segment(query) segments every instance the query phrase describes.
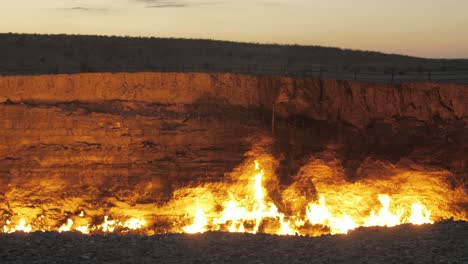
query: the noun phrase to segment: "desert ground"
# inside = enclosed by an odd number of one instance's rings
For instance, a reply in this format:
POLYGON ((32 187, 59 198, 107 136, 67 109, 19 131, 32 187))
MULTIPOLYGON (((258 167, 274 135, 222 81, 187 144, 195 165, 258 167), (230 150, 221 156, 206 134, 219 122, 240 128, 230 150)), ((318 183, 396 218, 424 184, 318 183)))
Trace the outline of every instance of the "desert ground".
POLYGON ((347 235, 342 235, 315 237, 285 236, 220 233, 216 232, 189 235, 185 234, 166 234, 150 236, 130 235, 97 235, 89 236, 76 233, 60 233, 5 234, 0 236, 0 263, 7 263, 205 263, 468 263, 468 222, 445 221, 437 224, 417 226, 405 225, 392 228, 361 228, 347 235))

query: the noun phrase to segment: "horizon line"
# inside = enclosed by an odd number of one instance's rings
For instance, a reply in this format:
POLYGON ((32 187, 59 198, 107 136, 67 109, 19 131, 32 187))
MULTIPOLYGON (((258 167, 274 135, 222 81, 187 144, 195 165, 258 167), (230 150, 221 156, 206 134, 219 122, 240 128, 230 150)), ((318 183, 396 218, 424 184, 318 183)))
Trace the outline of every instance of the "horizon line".
POLYGON ((152 39, 182 40, 207 41, 232 43, 252 45, 263 46, 271 46, 294 47, 303 47, 307 48, 318 47, 322 48, 335 49, 347 51, 376 53, 385 55, 394 56, 399 56, 417 59, 430 60, 468 60, 468 56, 467 58, 457 57, 459 58, 435 57, 424 57, 407 54, 386 52, 384 51, 373 50, 357 49, 335 46, 326 46, 310 44, 304 44, 294 43, 294 44, 270 42, 253 42, 236 40, 218 39, 202 38, 180 37, 160 37, 152 35, 122 35, 102 34, 64 33, 39 33, 17 32, 0 32, 0 34, 21 35, 28 35, 51 36, 71 36, 94 37, 117 38, 152 39))

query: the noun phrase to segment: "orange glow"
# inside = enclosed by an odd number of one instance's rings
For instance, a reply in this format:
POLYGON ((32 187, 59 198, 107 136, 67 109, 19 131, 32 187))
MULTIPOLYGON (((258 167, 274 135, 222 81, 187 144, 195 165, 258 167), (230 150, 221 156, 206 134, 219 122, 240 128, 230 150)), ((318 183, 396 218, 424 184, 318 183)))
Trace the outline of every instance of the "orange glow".
POLYGON ((9 220, 7 220, 6 225, 3 226, 3 232, 6 233, 22 232, 26 233, 30 233, 32 230, 32 228, 30 224, 26 224, 26 222, 24 218, 21 218, 16 226, 12 227, 10 227, 11 225, 11 221, 9 220))
POLYGON ((274 172, 278 163, 271 155, 261 154, 255 160, 251 159, 227 176, 224 182, 206 183, 198 186, 181 188, 175 190, 173 199, 164 206, 156 207, 149 205, 146 209, 126 207, 116 201, 112 214, 100 216, 93 211, 78 210, 75 215, 69 215, 55 225, 46 223, 49 219, 47 212, 36 218, 26 215, 9 217, 3 222, 2 233, 46 231, 69 232, 79 232, 84 234, 103 233, 120 233, 135 232, 145 234, 158 233, 150 226, 159 224, 151 219, 149 212, 168 214, 172 212, 180 212, 180 218, 175 217, 163 232, 201 233, 209 231, 237 232, 242 233, 267 233, 281 235, 304 235, 345 234, 361 226, 378 226, 391 227, 403 224, 429 224, 452 217, 456 219, 467 220, 466 210, 456 205, 468 202, 463 189, 451 189, 444 181, 444 172, 431 173, 396 171, 395 174, 384 178, 372 177, 353 182, 347 181, 336 163, 326 163, 320 160, 312 160, 301 169, 290 186, 281 186, 274 172))
POLYGON ((192 225, 184 227, 183 229, 185 233, 191 234, 198 233, 202 233, 206 231, 207 220, 206 220, 204 211, 198 205, 196 212, 194 221, 192 225))
MULTIPOLYGON (((264 169, 260 169, 259 162, 255 161, 250 172, 251 176, 250 187, 234 183, 227 187, 227 194, 221 211, 212 210, 204 211, 213 218, 205 217, 203 223, 211 230, 219 230, 229 232, 241 232, 254 233, 263 232, 284 235, 305 234, 312 235, 327 234, 346 234, 351 230, 361 226, 376 226, 391 227, 403 224, 431 224, 450 215, 457 215, 462 219, 467 219, 463 212, 452 212, 447 205, 447 201, 456 201, 458 195, 464 190, 451 190, 437 177, 428 180, 427 175, 402 173, 387 179, 369 179, 354 183, 350 183, 332 173, 331 168, 322 164, 311 164, 303 169, 319 169, 314 182, 319 198, 315 201, 300 201, 291 208, 300 208, 289 215, 281 212, 268 194, 264 184, 264 180, 272 177, 266 177, 264 169), (243 197, 236 196, 232 193, 243 193, 243 197), (245 194, 244 190, 250 191, 245 194)), ((290 188, 283 191, 283 200, 290 195, 289 201, 299 200, 293 184, 290 188)), ((239 179, 244 183, 245 175, 240 175, 239 179)), ((204 207, 212 208, 208 202, 204 207)), ((195 193, 200 190, 192 189, 195 193)))

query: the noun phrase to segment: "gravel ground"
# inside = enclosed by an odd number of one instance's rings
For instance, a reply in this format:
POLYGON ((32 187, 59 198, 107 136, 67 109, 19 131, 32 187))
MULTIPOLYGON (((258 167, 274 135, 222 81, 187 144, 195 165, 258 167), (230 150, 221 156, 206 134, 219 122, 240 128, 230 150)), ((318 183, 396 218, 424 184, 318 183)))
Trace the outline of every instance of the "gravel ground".
POLYGON ((404 225, 394 228, 361 228, 348 235, 314 237, 284 237, 260 234, 256 235, 245 234, 209 233, 193 235, 169 234, 151 236, 129 235, 97 235, 89 236, 73 233, 61 233, 6 234, 0 235, 0 263, 172 263, 468 263, 468 222, 447 221, 433 225, 417 226, 404 225))

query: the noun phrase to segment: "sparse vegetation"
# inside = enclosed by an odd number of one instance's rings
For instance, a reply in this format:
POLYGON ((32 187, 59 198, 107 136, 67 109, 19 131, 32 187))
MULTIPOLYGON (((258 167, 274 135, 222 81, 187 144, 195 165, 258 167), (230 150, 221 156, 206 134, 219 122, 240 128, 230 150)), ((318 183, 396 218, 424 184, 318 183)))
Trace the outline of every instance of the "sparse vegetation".
POLYGON ((0 34, 0 75, 94 72, 130 72, 153 71, 198 72, 222 72, 306 76, 319 76, 324 73, 333 74, 350 74, 346 78, 353 79, 355 73, 402 73, 428 71, 459 71, 468 69, 468 60, 427 59, 391 54, 314 46, 255 44, 208 40, 147 38, 131 37, 66 35, 0 34))

